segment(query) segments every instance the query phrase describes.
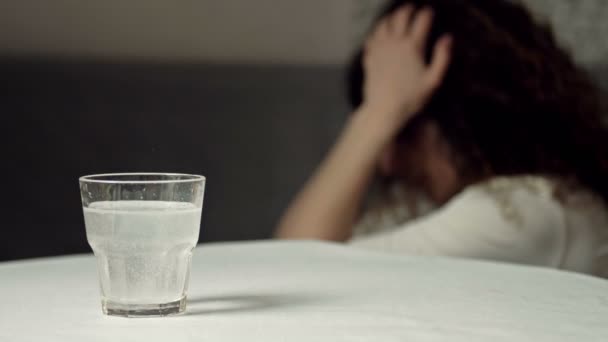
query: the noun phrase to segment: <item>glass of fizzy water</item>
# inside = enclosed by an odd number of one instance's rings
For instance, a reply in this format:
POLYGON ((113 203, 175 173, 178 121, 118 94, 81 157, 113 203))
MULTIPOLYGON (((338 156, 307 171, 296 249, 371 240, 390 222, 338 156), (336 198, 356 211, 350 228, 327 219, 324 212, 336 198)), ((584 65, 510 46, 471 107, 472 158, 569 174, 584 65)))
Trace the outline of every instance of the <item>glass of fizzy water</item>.
POLYGON ((96 257, 101 291, 102 312, 108 315, 130 317, 159 317, 185 312, 192 251, 198 241, 205 183, 204 176, 181 174, 142 173, 86 175, 79 179, 87 239, 96 257))

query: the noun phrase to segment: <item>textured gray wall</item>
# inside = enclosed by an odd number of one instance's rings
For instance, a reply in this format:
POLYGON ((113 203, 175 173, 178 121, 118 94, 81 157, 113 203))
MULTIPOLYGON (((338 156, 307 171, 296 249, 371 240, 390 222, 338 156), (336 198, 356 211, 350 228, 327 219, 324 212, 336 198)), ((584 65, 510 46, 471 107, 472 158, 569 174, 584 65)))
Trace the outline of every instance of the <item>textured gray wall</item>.
POLYGON ((0 53, 53 55, 58 56, 144 59, 197 62, 204 61, 275 63, 332 64, 341 63, 346 57, 350 48, 349 34, 352 0, 126 0, 0 0, 0 53))
POLYGON ((552 24, 560 41, 570 50, 578 61, 588 65, 608 64, 608 1, 604 0, 525 0, 531 9, 537 13, 539 17, 549 20, 552 24))
MULTIPOLYGON (((80 0, 1 0, 0 5, 0 53, 81 56, 167 60, 259 62, 342 64, 360 39, 361 34, 383 0, 220 0, 108 0, 102 1, 80 0)), ((562 41, 573 49, 577 59, 588 64, 604 63, 608 50, 608 40, 604 38, 608 32, 608 0, 523 0, 535 11, 553 22, 562 41)))

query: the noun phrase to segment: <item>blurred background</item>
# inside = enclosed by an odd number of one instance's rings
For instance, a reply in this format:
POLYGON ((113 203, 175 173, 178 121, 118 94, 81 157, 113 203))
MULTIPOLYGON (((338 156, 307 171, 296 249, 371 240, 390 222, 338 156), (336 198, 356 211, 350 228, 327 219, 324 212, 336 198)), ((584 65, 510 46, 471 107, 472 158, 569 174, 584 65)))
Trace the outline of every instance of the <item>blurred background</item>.
MULTIPOLYGON (((2 237, 0 244, 0 260, 88 252, 77 181, 79 176, 96 173, 145 171, 195 173, 207 176, 207 187, 200 242, 260 239, 269 238, 283 209, 329 148, 348 113, 344 92, 344 66, 382 1, 376 0, 144 0, 0 0, 0 106, 4 161, 2 169, 2 237)), ((553 23, 560 40, 603 87, 608 88, 608 0, 526 0, 538 16, 553 23)))

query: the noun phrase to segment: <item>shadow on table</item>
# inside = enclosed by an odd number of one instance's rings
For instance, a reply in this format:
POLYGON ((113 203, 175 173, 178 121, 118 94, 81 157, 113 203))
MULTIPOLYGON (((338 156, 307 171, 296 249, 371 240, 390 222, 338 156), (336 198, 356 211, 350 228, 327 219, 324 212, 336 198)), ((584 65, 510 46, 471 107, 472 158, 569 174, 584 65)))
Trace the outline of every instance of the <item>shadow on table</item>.
POLYGON ((260 310, 278 307, 298 305, 313 300, 311 297, 300 296, 296 295, 276 294, 254 294, 250 295, 218 296, 194 297, 188 299, 188 304, 187 315, 217 314, 232 313, 260 310))

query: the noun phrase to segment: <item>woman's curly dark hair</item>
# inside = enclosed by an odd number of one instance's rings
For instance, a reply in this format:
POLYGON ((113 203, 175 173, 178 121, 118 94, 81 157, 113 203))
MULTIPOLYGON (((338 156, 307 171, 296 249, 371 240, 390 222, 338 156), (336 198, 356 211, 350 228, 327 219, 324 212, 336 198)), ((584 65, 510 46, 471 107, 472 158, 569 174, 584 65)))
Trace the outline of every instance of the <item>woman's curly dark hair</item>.
MULTIPOLYGON (((377 21, 409 2, 417 7, 430 6, 436 13, 425 55, 429 61, 432 48, 440 35, 450 33, 454 39, 451 65, 442 85, 425 108, 400 134, 399 140, 405 141, 413 136, 421 123, 431 120, 439 126, 442 135, 450 145, 454 159, 461 175, 468 183, 478 182, 495 175, 537 174, 556 177, 576 183, 592 190, 608 201, 608 129, 603 125, 599 91, 585 72, 575 65, 569 54, 559 47, 549 26, 538 24, 524 6, 515 1, 499 0, 392 0, 381 13, 377 21)), ((360 51, 352 62, 349 73, 349 95, 351 104, 356 108, 361 104, 364 75, 360 51)))

